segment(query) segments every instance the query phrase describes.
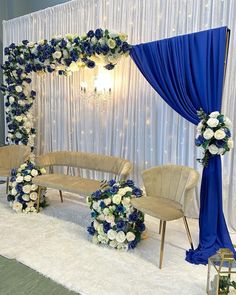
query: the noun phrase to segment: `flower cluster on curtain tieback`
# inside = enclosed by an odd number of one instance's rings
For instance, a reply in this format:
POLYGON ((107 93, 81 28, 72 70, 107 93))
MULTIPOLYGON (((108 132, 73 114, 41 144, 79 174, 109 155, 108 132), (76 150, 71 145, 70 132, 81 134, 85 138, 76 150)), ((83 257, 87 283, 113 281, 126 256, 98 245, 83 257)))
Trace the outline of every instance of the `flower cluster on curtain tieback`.
POLYGON ((228 151, 233 148, 233 142, 231 132, 231 128, 232 124, 228 117, 224 116, 224 115, 217 111, 212 112, 208 115, 203 112, 203 110, 198 111, 198 116, 201 120, 197 127, 197 135, 195 141, 196 145, 203 148, 204 155, 202 159, 196 159, 206 167, 210 158, 211 157, 217 155, 224 155, 228 151))

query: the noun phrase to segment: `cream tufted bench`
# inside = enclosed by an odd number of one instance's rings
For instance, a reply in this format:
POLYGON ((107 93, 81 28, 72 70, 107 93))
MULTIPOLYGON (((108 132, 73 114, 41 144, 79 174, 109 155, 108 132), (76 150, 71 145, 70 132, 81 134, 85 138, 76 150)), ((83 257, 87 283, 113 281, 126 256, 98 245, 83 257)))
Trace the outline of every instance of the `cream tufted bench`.
MULTIPOLYGON (((49 167, 51 172, 53 166, 60 166, 75 167, 85 169, 110 173, 114 174, 120 180, 126 180, 132 169, 131 163, 127 160, 121 158, 110 156, 91 153, 81 152, 58 151, 49 153, 39 156, 36 160, 36 164, 41 167, 49 167)), ((80 176, 75 176, 56 173, 48 173, 50 174, 42 175, 33 178, 33 183, 39 186, 39 191, 38 195, 40 196, 42 187, 58 189, 60 193, 61 201, 63 203, 62 191, 65 191, 82 195, 88 195, 95 191, 99 189, 101 184, 100 180, 96 180, 92 179, 84 178, 80 176)), ((37 211, 39 211, 39 204, 40 198, 38 197, 37 211)))

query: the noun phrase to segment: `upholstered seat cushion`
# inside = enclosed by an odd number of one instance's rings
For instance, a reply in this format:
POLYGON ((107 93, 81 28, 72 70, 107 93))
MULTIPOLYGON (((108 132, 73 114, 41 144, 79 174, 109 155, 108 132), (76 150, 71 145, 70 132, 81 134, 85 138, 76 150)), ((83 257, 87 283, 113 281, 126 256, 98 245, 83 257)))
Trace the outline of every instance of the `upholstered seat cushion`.
POLYGON ((8 169, 0 167, 0 176, 5 177, 9 177, 11 173, 11 169, 8 169))
POLYGON ((94 192, 100 188, 100 182, 96 180, 89 179, 83 178, 76 176, 65 175, 59 174, 48 174, 44 175, 41 175, 33 178, 33 182, 37 185, 50 188, 54 188, 60 190, 83 195, 89 195, 93 192, 94 192))
POLYGON ((173 220, 178 219, 184 216, 182 209, 180 204, 170 199, 165 198, 146 196, 144 196, 140 198, 133 198, 131 201, 132 205, 137 209, 147 214, 157 218, 164 221, 169 221, 173 220))

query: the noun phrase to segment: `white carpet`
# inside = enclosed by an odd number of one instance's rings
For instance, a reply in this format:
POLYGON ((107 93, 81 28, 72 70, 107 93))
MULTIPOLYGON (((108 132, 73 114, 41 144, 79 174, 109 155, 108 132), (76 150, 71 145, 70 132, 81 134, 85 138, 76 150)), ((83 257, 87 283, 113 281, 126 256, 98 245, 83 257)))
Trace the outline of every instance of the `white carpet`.
MULTIPOLYGON (((149 238, 142 241, 134 251, 128 252, 121 252, 94 245, 90 242, 86 232, 86 227, 89 223, 89 210, 84 204, 84 198, 65 193, 65 202, 60 204, 58 192, 53 190, 48 191, 50 206, 39 214, 16 214, 9 208, 5 198, 4 185, 0 185, 0 255, 17 260, 58 282, 70 289, 79 292, 83 295, 163 295, 167 294, 190 295, 198 295, 205 294, 207 267, 192 265, 184 261, 185 249, 189 248, 187 237, 181 220, 168 223, 167 228, 163 270, 159 270, 158 265, 160 241, 160 237, 157 232, 159 221, 149 217, 146 218, 149 238)), ((189 223, 195 245, 197 245, 197 220, 190 220, 189 223)))

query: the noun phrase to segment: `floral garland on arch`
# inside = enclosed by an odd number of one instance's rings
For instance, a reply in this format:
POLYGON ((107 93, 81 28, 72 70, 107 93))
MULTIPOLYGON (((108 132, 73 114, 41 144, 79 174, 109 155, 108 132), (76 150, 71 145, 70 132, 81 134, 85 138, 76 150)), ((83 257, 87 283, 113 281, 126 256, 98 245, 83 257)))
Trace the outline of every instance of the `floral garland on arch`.
POLYGON ((131 197, 142 197, 142 191, 133 184, 135 183, 131 180, 117 182, 114 180, 110 180, 104 187, 97 191, 87 198, 87 203, 90 205, 92 221, 88 229, 89 234, 93 236, 92 241, 96 244, 104 244, 116 249, 126 250, 135 248, 138 243, 141 239, 141 235, 145 229, 144 218, 144 214, 140 211, 134 208, 131 203, 131 197))
POLYGON ((107 30, 100 29, 92 30, 82 36, 69 34, 63 36, 56 36, 49 41, 45 40, 41 40, 35 43, 24 40, 18 45, 13 43, 4 50, 7 59, 2 66, 5 79, 5 83, 0 88, 6 98, 5 107, 6 105, 6 119, 8 127, 7 141, 10 143, 30 145, 33 151, 35 132, 33 125, 33 117, 31 110, 36 95, 35 91, 30 89, 31 77, 31 73, 35 72, 41 75, 47 73, 51 73, 55 72, 59 75, 68 75, 82 67, 93 68, 98 64, 102 64, 107 70, 113 69, 121 57, 129 55, 131 47, 127 42, 127 35, 125 34, 111 32, 107 30))
POLYGON ((210 158, 215 155, 224 155, 228 151, 233 148, 233 142, 231 134, 231 128, 232 124, 228 117, 225 116, 217 111, 212 112, 208 115, 203 112, 203 110, 198 111, 198 116, 201 120, 197 127, 197 135, 195 141, 196 145, 203 148, 204 154, 203 159, 196 159, 206 167, 210 158))

